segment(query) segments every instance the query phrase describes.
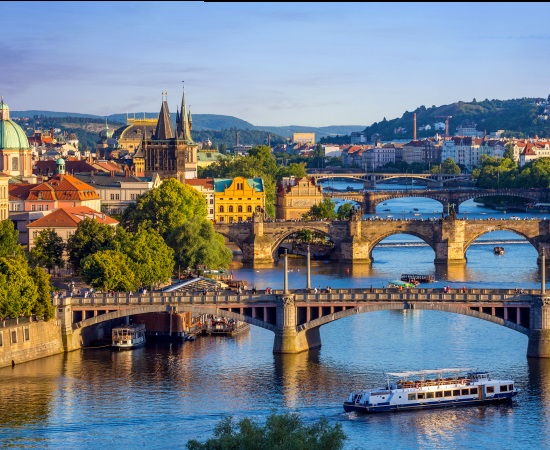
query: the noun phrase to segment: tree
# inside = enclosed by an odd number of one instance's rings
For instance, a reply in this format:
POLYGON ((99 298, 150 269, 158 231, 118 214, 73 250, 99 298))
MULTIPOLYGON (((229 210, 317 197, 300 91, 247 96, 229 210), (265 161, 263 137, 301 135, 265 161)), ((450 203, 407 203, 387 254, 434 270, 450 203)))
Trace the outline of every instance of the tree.
POLYGON ((51 301, 52 287, 49 281, 51 276, 46 271, 39 267, 32 269, 29 272, 37 288, 37 297, 35 305, 33 308, 32 312, 38 316, 42 317, 47 321, 55 316, 55 309, 51 301))
POLYGON ((96 221, 88 218, 86 218, 78 224, 77 229, 73 235, 69 237, 67 244, 67 250, 70 264, 75 272, 79 272, 81 267, 81 261, 86 257, 92 255, 98 251, 103 250, 111 249, 116 231, 114 227, 96 221))
POLYGON ((135 290, 138 286, 136 282, 131 260, 123 252, 116 250, 101 250, 83 259, 81 272, 83 280, 98 290, 109 291, 126 291, 135 290))
POLYGON ((442 173, 445 174, 460 174, 461 172, 460 168, 456 163, 452 157, 448 157, 442 164, 442 173))
POLYGON ((350 218, 353 212, 354 208, 352 204, 350 203, 345 203, 341 205, 340 205, 338 209, 336 214, 338 220, 346 220, 350 218))
POLYGON ((277 181, 281 181, 283 177, 290 177, 294 176, 296 178, 302 178, 307 176, 306 168, 305 167, 305 163, 291 163, 287 166, 283 167, 279 167, 277 174, 277 181))
POLYGON ((193 268, 200 264, 213 269, 227 268, 232 260, 232 252, 225 245, 223 236, 215 231, 213 225, 209 220, 198 217, 187 220, 183 225, 174 229, 167 238, 167 242, 174 251, 176 264, 185 268, 189 267, 193 268))
POLYGON ((508 142, 505 146, 505 150, 503 156, 504 158, 508 158, 509 159, 514 160, 514 145, 512 142, 508 142))
POLYGON ((207 215, 207 208, 206 201, 203 195, 189 185, 185 185, 174 179, 167 179, 158 187, 149 191, 139 198, 136 203, 125 210, 122 217, 122 224, 129 231, 137 231, 140 225, 155 229, 164 237, 177 227, 182 225, 185 221, 196 216, 205 219, 207 215))
POLYGON ((347 438, 339 422, 332 427, 324 417, 309 426, 304 424, 298 414, 290 412, 281 414, 272 413, 267 419, 265 426, 261 426, 249 418, 243 418, 237 425, 231 416, 220 421, 215 428, 214 437, 209 439, 203 444, 195 440, 187 441, 187 450, 248 449, 293 450, 338 450, 343 449, 344 443, 347 438))
POLYGON ((36 265, 47 268, 49 274, 56 267, 62 269, 65 265, 64 253, 65 245, 62 238, 51 228, 48 228, 41 231, 38 235, 34 243, 34 246, 30 253, 31 260, 36 265))
POLYGON ((159 282, 167 282, 172 277, 174 266, 174 252, 172 248, 168 246, 162 237, 156 230, 140 227, 135 234, 125 232, 119 233, 117 230, 117 242, 120 243, 120 250, 131 260, 136 283, 145 286, 151 286, 159 282))
POLYGON ((336 204, 332 199, 328 198, 324 198, 322 202, 317 205, 313 205, 310 209, 305 215, 307 219, 308 218, 315 220, 325 219, 330 220, 336 218, 335 208, 336 204))
POLYGON ((23 250, 22 246, 18 242, 18 236, 19 234, 17 230, 15 230, 14 224, 11 220, 7 219, 0 222, 0 257, 7 256, 12 256, 15 254, 23 254, 23 250))
POLYGON ((35 306, 38 295, 37 287, 30 273, 26 258, 22 255, 0 257, 0 317, 17 317, 21 315, 27 316, 31 315, 35 306))

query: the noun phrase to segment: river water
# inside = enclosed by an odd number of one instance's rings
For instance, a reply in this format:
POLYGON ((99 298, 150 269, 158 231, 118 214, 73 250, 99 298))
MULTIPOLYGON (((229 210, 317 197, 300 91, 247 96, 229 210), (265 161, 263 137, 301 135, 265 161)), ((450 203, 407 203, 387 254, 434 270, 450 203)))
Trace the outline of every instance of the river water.
MULTIPOLYGON (((207 440, 220 419, 230 414, 237 420, 248 416, 262 423, 272 411, 297 411, 307 424, 324 417, 331 423, 341 423, 348 438, 345 448, 412 448, 499 448, 503 449, 550 448, 550 360, 526 359, 527 337, 509 329, 470 317, 432 311, 388 311, 352 316, 321 327, 322 348, 297 355, 273 355, 273 333, 254 327, 237 338, 205 337, 181 344, 150 343, 144 348, 126 352, 113 352, 107 348, 85 349, 0 370, 0 447, 22 448, 88 449, 130 447, 183 449, 188 439, 207 440), (490 371, 495 378, 512 378, 522 390, 513 405, 471 407, 442 411, 427 411, 365 416, 343 412, 342 403, 351 390, 385 383, 384 372, 440 368, 445 367, 470 367, 490 371)), ((495 231, 484 236, 467 252, 468 264, 460 269, 440 270, 433 267, 434 252, 415 237, 400 235, 389 238, 375 248, 372 267, 358 267, 313 261, 311 279, 313 286, 352 287, 381 286, 407 272, 435 274, 436 285, 538 288, 540 283, 535 250, 517 234, 495 231), (492 250, 496 242, 505 247, 505 255, 495 256, 492 250)), ((441 215, 441 205, 428 199, 395 200, 379 206, 378 215, 441 215)), ((283 286, 283 271, 280 265, 267 269, 236 268, 235 277, 259 288, 283 286)), ((289 285, 293 288, 307 285, 304 261, 290 260, 289 285)), ((461 212, 472 217, 503 217, 504 212, 495 212, 469 203, 461 205, 461 212)), ((506 212, 523 218, 527 214, 506 212)))

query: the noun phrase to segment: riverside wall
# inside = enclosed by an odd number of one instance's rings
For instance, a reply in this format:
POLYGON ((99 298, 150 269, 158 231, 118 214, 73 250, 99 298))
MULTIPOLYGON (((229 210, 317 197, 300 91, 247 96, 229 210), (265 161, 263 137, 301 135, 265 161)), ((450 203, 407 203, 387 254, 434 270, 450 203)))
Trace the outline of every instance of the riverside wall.
POLYGON ((61 323, 59 319, 52 319, 47 322, 26 317, 19 319, 6 320, 0 322, 0 367, 5 367, 30 361, 57 354, 64 352, 61 323))

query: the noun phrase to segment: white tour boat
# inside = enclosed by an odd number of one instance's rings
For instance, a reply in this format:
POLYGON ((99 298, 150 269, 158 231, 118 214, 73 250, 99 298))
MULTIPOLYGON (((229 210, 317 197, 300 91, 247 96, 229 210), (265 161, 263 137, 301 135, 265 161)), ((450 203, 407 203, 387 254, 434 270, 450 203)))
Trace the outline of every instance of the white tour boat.
POLYGON ((146 343, 145 330, 145 324, 131 324, 127 325, 123 325, 112 328, 112 348, 125 349, 131 349, 139 347, 146 343))
POLYGON ((387 384, 382 388, 352 392, 343 406, 346 412, 353 412, 370 413, 453 407, 505 402, 511 400, 521 389, 514 387, 514 381, 492 379, 487 372, 473 371, 469 369, 450 368, 446 369, 413 371, 400 373, 387 373, 387 384), (390 377, 397 377, 397 381, 390 383, 390 377))

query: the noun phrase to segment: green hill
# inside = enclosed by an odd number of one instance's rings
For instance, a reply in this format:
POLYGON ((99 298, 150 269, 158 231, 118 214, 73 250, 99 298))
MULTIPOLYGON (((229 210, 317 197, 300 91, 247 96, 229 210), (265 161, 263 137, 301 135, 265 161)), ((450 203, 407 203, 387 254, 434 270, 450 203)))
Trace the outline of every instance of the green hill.
MULTIPOLYGON (((547 98, 522 98, 509 100, 489 100, 466 102, 460 101, 449 105, 435 106, 428 108, 421 106, 414 111, 407 111, 399 118, 388 120, 384 118, 381 122, 376 122, 364 129, 368 139, 377 134, 382 136, 381 140, 404 139, 413 139, 413 114, 417 113, 417 126, 421 127, 427 124, 431 125, 432 129, 428 131, 417 131, 417 138, 435 135, 433 124, 437 122, 445 122, 445 116, 453 116, 449 120, 449 134, 453 135, 457 127, 465 121, 475 122, 477 131, 490 133, 499 130, 505 130, 504 136, 526 137, 538 135, 540 137, 550 137, 550 121, 537 117, 543 114, 545 107, 536 103, 546 102, 547 98), (397 128, 404 128, 406 133, 394 133, 397 128)), ((445 133, 441 130, 440 135, 445 133)))

